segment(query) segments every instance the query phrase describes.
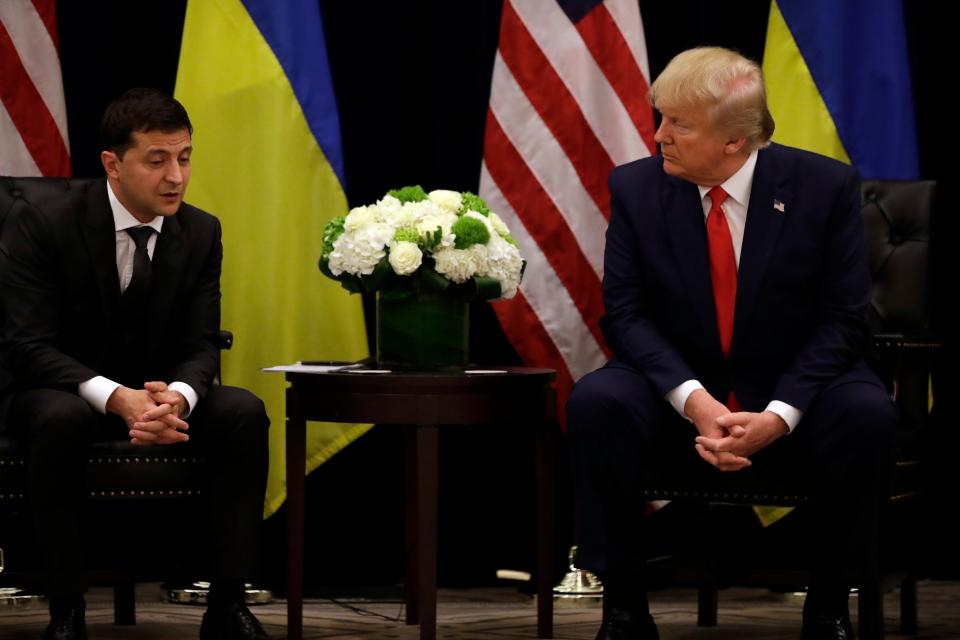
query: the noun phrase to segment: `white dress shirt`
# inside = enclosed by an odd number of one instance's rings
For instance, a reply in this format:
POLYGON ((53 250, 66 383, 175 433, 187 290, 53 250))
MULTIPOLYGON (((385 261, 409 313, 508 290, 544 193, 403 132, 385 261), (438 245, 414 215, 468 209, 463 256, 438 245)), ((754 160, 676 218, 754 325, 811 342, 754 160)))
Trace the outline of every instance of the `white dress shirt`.
MULTIPOLYGON (((121 292, 125 291, 132 279, 134 256, 136 245, 125 229, 142 226, 152 227, 156 232, 150 236, 147 247, 148 255, 152 259, 158 236, 162 229, 164 218, 160 215, 145 224, 137 220, 116 197, 108 181, 107 190, 115 225, 116 259, 121 292)), ((120 384, 103 376, 97 376, 79 384, 78 394, 99 413, 105 414, 107 401, 114 391, 120 384)), ((181 418, 186 418, 197 404, 198 396, 194 389, 184 382, 176 381, 169 384, 169 390, 181 392, 188 404, 181 418)))
MULTIPOLYGON (((740 169, 726 181, 720 185, 728 195, 722 207, 731 235, 737 268, 739 264, 754 173, 759 152, 754 150, 740 169)), ((667 393, 666 398, 678 413, 689 420, 684 411, 685 404, 692 391, 705 388, 697 379, 685 381, 667 393)), ((781 416, 791 434, 802 417, 802 411, 788 404, 778 400, 772 400, 765 409, 781 416)), ((698 185, 705 222, 713 201, 707 195, 711 188, 698 185)))

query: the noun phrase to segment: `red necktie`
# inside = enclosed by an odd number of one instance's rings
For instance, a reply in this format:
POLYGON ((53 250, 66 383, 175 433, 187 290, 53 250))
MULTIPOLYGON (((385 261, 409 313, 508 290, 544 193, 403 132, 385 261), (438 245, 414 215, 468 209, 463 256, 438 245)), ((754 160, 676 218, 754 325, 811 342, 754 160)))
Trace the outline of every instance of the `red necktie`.
MULTIPOLYGON (((729 357, 732 339, 737 283, 737 268, 732 239, 722 205, 729 195, 719 186, 715 186, 707 193, 713 203, 708 213, 706 224, 708 240, 710 270, 719 335, 724 356, 729 357)), ((727 404, 732 411, 739 411, 739 406, 731 391, 727 404)))

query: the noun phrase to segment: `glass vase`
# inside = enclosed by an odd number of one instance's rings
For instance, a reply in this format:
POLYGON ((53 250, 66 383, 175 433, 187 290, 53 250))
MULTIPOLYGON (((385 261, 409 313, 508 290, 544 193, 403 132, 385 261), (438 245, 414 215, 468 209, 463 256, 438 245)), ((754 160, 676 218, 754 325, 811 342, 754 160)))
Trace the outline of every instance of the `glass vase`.
POLYGON ((468 303, 446 296, 433 293, 422 293, 399 299, 385 299, 378 293, 376 303, 376 351, 378 367, 389 369, 424 370, 463 369, 467 366, 469 359, 469 322, 468 303))

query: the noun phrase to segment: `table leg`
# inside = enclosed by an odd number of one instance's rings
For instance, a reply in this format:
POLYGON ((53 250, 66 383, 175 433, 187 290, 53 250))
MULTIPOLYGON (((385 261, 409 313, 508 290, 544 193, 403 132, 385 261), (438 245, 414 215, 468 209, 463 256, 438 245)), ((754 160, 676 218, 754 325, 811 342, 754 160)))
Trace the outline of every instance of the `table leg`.
POLYGON ((420 640, 436 640, 436 612, 437 505, 438 451, 438 428, 434 426, 407 426, 407 506, 406 523, 408 556, 407 591, 408 610, 407 624, 420 624, 420 640))
POLYGON ((538 574, 537 597, 537 637, 546 639, 553 638, 553 578, 554 531, 555 526, 554 507, 555 452, 554 435, 551 429, 552 422, 539 427, 536 436, 536 473, 538 574))
MULTIPOLYGON (((287 589, 288 640, 302 640, 303 632, 304 530, 305 456, 306 421, 287 419, 285 439, 286 445, 287 517, 288 574, 287 589)), ((288 411, 291 401, 288 397, 287 402, 288 411)))

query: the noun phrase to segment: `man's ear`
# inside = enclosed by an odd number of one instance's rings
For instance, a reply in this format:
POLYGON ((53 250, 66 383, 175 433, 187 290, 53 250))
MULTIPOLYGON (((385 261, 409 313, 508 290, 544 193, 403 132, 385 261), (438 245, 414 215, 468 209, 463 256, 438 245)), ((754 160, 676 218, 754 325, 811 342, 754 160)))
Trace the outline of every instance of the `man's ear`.
POLYGON ((747 140, 744 136, 736 139, 731 139, 726 142, 724 149, 725 154, 730 155, 734 155, 740 152, 745 147, 747 140))
POLYGON ((101 161, 106 175, 113 178, 117 178, 119 173, 118 165, 120 160, 116 153, 112 151, 101 151, 101 161))

